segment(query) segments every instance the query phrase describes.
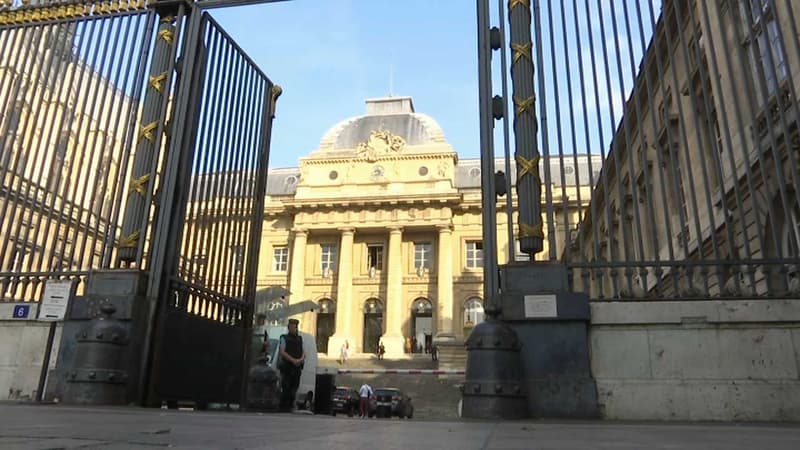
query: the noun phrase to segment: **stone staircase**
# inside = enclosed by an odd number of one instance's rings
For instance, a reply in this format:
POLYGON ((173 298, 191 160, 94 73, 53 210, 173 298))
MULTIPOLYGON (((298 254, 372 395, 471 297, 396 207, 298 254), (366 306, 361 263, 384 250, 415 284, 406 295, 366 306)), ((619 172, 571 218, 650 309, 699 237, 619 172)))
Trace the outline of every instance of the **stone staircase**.
MULTIPOLYGON (((366 380, 373 388, 390 387, 400 389, 412 398, 415 419, 456 419, 458 403, 461 398, 460 386, 463 382, 463 375, 453 375, 441 376, 425 374, 421 375, 411 374, 336 374, 336 385, 351 387, 357 390, 366 380)), ((376 356, 356 355, 344 364, 340 364, 336 359, 320 358, 320 366, 329 368, 370 369, 376 370, 385 369, 439 369, 439 363, 431 360, 430 355, 416 355, 400 359, 388 359, 378 360, 376 356)))

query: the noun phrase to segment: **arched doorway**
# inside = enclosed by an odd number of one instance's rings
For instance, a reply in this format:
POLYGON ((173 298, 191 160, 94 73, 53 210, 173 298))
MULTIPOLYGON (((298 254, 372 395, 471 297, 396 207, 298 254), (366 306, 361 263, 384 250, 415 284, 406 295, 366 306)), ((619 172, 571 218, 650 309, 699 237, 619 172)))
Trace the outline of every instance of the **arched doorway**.
POLYGON ((472 328, 476 325, 484 321, 484 309, 482 304, 482 300, 478 297, 470 297, 464 304, 463 328, 465 336, 468 335, 472 328))
POLYGON ((384 309, 382 301, 376 298, 371 298, 365 301, 363 309, 364 313, 363 336, 362 348, 364 353, 376 353, 379 340, 383 333, 383 311, 384 309))
POLYGON ((329 338, 335 333, 335 319, 336 313, 334 301, 326 298, 319 301, 318 304, 320 309, 317 315, 316 338, 318 352, 324 353, 328 353, 328 344, 329 338))
POLYGON ((432 313, 433 309, 432 304, 427 298, 418 298, 412 304, 411 316, 412 334, 412 341, 414 344, 412 347, 412 353, 416 353, 429 352, 432 345, 433 327, 432 313))

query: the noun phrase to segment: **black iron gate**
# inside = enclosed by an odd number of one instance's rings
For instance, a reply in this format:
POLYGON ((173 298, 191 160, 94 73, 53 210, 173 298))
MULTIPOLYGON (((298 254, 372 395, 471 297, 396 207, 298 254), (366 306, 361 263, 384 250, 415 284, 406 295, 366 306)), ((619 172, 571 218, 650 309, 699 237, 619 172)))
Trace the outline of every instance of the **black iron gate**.
POLYGON ((197 403, 239 401, 252 316, 257 261, 263 215, 263 194, 266 184, 270 137, 275 101, 280 92, 208 13, 196 11, 188 23, 181 60, 175 110, 165 177, 176 180, 174 186, 164 186, 156 236, 164 241, 154 243, 156 248, 163 249, 164 270, 153 273, 163 276, 157 308, 150 400, 191 400, 197 403))

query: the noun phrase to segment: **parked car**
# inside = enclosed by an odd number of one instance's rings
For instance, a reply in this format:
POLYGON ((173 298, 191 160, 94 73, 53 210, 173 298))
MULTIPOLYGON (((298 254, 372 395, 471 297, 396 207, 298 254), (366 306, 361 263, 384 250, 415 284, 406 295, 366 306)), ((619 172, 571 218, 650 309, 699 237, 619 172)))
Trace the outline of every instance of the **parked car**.
POLYGON ((412 418, 414 410, 410 397, 397 388, 376 388, 370 402, 370 416, 375 415, 379 417, 391 417, 396 416, 402 418, 412 418))
POLYGON ((351 417, 358 412, 359 408, 360 398, 359 394, 356 390, 345 387, 337 387, 332 395, 332 402, 331 415, 335 416, 339 412, 344 413, 351 417))

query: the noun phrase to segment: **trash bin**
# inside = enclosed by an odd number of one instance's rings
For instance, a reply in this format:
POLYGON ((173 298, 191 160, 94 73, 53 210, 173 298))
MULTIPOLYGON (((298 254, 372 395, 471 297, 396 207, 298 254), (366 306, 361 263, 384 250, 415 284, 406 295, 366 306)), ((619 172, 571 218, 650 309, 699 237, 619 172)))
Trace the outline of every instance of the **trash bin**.
POLYGON ((317 374, 315 382, 315 414, 330 414, 332 409, 332 396, 336 388, 335 381, 335 374, 317 374))

